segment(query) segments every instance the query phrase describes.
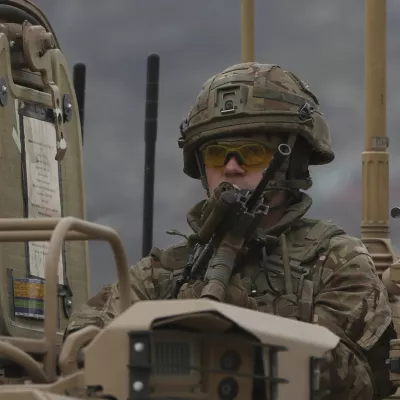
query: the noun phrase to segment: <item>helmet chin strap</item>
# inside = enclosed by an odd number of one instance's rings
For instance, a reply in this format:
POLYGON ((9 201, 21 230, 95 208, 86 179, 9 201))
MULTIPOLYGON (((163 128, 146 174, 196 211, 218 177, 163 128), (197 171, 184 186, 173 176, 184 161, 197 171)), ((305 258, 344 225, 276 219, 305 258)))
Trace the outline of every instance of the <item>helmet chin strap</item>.
POLYGON ((201 155, 199 151, 197 150, 196 149, 195 154, 196 161, 200 175, 200 179, 203 187, 206 191, 208 197, 210 197, 210 193, 209 189, 206 175, 205 171, 205 167, 204 164, 201 159, 201 155))

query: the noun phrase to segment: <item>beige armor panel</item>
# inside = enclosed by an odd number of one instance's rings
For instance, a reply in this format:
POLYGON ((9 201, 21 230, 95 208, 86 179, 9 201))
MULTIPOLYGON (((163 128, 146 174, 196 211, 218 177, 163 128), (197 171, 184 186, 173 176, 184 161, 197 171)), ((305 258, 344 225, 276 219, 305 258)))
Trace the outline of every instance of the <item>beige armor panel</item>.
MULTIPOLYGON (((76 97, 66 61, 53 34, 41 26, 7 16, 6 21, 0 15, 0 199, 0 218, 28 217, 33 218, 71 216, 85 219, 85 203, 83 185, 82 146, 80 122, 76 97)), ((0 335, 37 337, 42 335, 44 298, 44 263, 48 242, 14 243, 0 242, 0 335)), ((65 246, 64 253, 60 262, 58 319, 59 339, 66 326, 71 307, 81 304, 88 298, 88 266, 86 242, 68 242, 65 246)), ((39 22, 46 18, 28 2, 31 11, 36 11, 39 22)))
MULTIPOLYGON (((142 399, 161 396, 165 398, 188 399, 228 399, 277 398, 282 400, 291 399, 312 399, 317 387, 309 385, 317 383, 318 367, 312 363, 337 345, 339 338, 326 328, 213 301, 200 299, 185 300, 165 300, 137 302, 102 330, 85 349, 85 364, 84 377, 85 387, 101 384, 104 392, 119 399, 133 398, 142 399), (255 384, 256 376, 263 376, 262 385, 268 382, 265 397, 259 393, 254 396, 253 391, 263 389, 255 384), (257 370, 257 353, 261 356, 262 363, 257 370), (277 397, 272 396, 274 392, 278 393, 277 397)), ((84 334, 71 335, 71 342, 84 334)), ((60 360, 61 366, 64 358, 62 353, 60 360)), ((95 335, 88 330, 86 334, 95 335)))

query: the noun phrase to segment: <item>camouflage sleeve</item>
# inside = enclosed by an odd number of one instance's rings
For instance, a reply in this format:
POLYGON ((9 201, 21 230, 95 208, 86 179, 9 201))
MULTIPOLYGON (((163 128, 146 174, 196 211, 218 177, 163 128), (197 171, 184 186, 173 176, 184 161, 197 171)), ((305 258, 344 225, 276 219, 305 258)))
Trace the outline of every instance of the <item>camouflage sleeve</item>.
POLYGON ((339 345, 327 355, 327 359, 321 364, 321 389, 330 391, 327 399, 369 400, 383 398, 395 392, 389 380, 389 371, 386 362, 389 356, 389 341, 395 337, 392 314, 386 289, 377 274, 373 261, 365 247, 359 239, 343 235, 331 239, 327 256, 324 262, 320 277, 321 286, 315 302, 315 322, 325 326, 341 338, 339 345))
MULTIPOLYGON (((167 297, 172 288, 173 272, 162 267, 160 262, 155 256, 150 256, 144 258, 134 265, 130 267, 130 283, 133 301, 162 299, 167 297)), ((102 328, 118 315, 119 311, 119 284, 116 282, 111 285, 105 286, 94 296, 78 308, 74 310, 65 333, 65 337, 71 332, 82 328, 88 325, 95 325, 102 328)))

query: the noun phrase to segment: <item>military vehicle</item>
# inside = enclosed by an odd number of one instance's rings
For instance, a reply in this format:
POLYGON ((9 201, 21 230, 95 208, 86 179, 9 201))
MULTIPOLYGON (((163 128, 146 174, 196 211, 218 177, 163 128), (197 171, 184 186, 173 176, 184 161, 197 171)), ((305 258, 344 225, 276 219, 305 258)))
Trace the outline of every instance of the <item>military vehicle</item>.
MULTIPOLYGON (((1 151, 0 164, 1 187, 0 194, 0 219, 7 221, 11 218, 58 218, 65 215, 85 219, 85 205, 82 166, 82 135, 77 99, 67 63, 60 48, 57 38, 45 15, 32 2, 23 0, 9 1, 0 1, 0 116, 1 124, 0 147, 1 151)), ((3 240, 0 249, 0 284, 1 288, 0 303, 0 334, 10 336, 36 338, 42 336, 44 313, 44 261, 46 257, 48 243, 39 241, 14 243, 3 240)), ((89 289, 87 242, 66 243, 59 261, 58 287, 58 325, 60 332, 66 325, 73 305, 88 299, 89 289)), ((58 334, 60 344, 63 336, 58 334)))
POLYGON ((245 309, 209 300, 166 300, 138 302, 131 306, 128 265, 123 246, 118 235, 113 229, 72 217, 42 219, 1 219, 0 226, 3 240, 50 240, 45 266, 45 282, 44 335, 39 338, 0 336, 1 367, 4 373, 0 390, 0 399, 61 399, 66 398, 141 399, 157 398, 164 399, 260 399, 311 399, 318 394, 318 361, 326 351, 335 347, 340 339, 326 328, 245 309), (56 339, 58 324, 57 293, 59 260, 65 240, 100 240, 109 241, 114 252, 121 292, 121 314, 104 329, 91 326, 70 334, 59 352, 56 339), (79 365, 80 351, 84 347, 84 369, 79 365), (293 363, 300 367, 293 370, 293 363))
MULTIPOLYGON (((76 399, 80 398, 137 399, 159 398, 164 399, 310 399, 318 398, 318 362, 324 353, 337 345, 338 337, 325 328, 207 300, 176 300, 140 302, 131 306, 127 259, 118 234, 113 229, 86 221, 82 161, 85 67, 81 63, 75 66, 73 80, 54 31, 42 11, 30 0, 0 0, 0 178, 2 182, 0 199, 0 399, 76 399), (63 334, 72 308, 86 301, 89 293, 87 240, 101 240, 109 242, 114 253, 121 294, 121 315, 103 330, 92 326, 73 333, 63 342, 63 334)), ((379 204, 363 205, 363 238, 391 290, 396 305, 400 272, 389 238, 387 193, 388 171, 387 142, 384 129, 384 105, 376 100, 384 97, 384 41, 385 9, 380 0, 367 0, 367 72, 367 90, 368 124, 366 151, 363 155, 363 199, 371 201, 379 183, 379 204)), ((154 170, 154 150, 156 142, 159 58, 152 54, 149 58, 146 117, 145 197, 143 224, 143 255, 151 249, 154 170)), ((242 0, 242 45, 243 61, 252 61, 254 57, 253 30, 253 0, 242 0)), ((394 381, 400 380, 398 364, 400 347, 394 340, 391 360, 394 381)))

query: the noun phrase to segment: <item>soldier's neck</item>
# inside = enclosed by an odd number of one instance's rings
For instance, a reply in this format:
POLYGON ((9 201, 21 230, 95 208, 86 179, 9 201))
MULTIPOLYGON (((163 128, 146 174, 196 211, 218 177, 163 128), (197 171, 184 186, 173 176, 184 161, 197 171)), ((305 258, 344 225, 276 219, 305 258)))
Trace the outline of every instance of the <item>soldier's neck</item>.
POLYGON ((267 229, 272 227, 276 225, 280 220, 285 213, 287 207, 288 197, 285 192, 278 192, 273 198, 268 201, 269 210, 267 215, 263 220, 261 227, 263 229, 267 229))
POLYGON ((267 216, 263 220, 261 228, 266 229, 268 229, 274 226, 280 221, 282 217, 285 213, 284 209, 280 208, 278 209, 272 210, 268 212, 267 216))

